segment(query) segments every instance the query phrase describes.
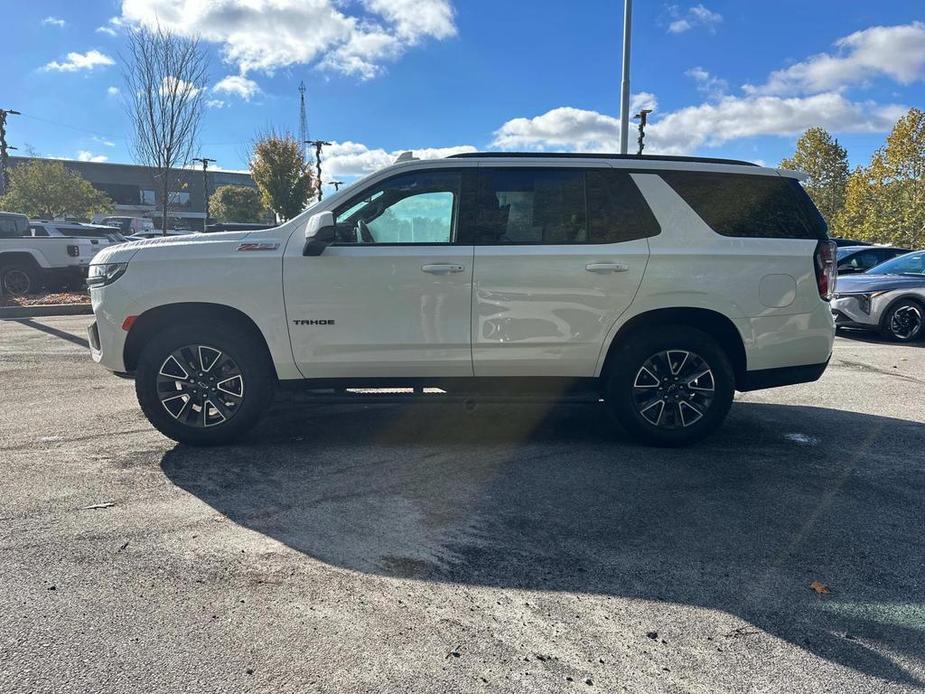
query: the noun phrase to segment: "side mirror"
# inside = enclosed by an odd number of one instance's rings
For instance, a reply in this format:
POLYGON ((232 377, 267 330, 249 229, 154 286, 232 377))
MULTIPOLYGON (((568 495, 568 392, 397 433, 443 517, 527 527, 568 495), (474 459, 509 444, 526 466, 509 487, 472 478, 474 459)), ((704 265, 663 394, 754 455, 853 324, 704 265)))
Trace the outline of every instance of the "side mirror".
POLYGON ((316 257, 322 255, 324 251, 336 239, 336 231, 333 213, 329 211, 317 213, 309 219, 305 233, 306 242, 303 251, 303 256, 316 257))

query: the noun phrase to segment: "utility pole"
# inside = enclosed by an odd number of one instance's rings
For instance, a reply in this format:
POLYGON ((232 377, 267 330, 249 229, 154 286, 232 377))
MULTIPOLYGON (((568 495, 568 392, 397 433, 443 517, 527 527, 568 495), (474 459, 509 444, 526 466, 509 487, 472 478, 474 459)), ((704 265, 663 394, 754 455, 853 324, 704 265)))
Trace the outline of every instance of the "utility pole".
POLYGON ((8 146, 6 140, 6 119, 8 115, 21 115, 20 112, 10 109, 0 109, 0 196, 6 192, 6 180, 8 165, 8 150, 13 148, 8 146))
POLYGON ((341 185, 344 185, 344 182, 340 181, 332 181, 328 183, 330 184, 328 185, 333 185, 335 188, 335 192, 338 192, 341 185))
POLYGON ((635 120, 639 120, 640 122, 639 126, 638 149, 637 155, 641 156, 644 150, 645 128, 647 124, 647 118, 650 113, 652 113, 652 109, 643 109, 632 118, 635 120))
POLYGON ((628 151, 628 136, 630 101, 630 71, 632 16, 632 0, 625 0, 624 19, 623 54, 622 79, 621 108, 620 153, 625 155, 628 151))
POLYGON ((206 232, 209 219, 209 198, 208 175, 208 167, 210 163, 216 163, 215 159, 201 157, 203 158, 194 158, 193 161, 202 163, 203 177, 203 188, 205 215, 203 225, 203 232, 206 232))
POLYGON ((317 193, 319 202, 323 199, 322 182, 322 148, 325 146, 332 146, 331 142, 320 140, 309 140, 304 143, 315 147, 315 155, 317 175, 317 193))
POLYGON ((307 114, 305 98, 306 88, 304 81, 301 81, 298 90, 300 94, 300 110, 299 129, 300 140, 303 144, 303 157, 306 154, 304 146, 310 138, 307 121, 307 114))

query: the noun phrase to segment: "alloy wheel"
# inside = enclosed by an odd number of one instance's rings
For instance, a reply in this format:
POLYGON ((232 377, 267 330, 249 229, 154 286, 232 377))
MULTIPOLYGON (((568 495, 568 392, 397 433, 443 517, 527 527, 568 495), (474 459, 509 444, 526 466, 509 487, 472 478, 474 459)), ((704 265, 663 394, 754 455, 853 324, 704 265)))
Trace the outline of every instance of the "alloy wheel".
POLYGON ((231 356, 219 349, 205 345, 186 345, 173 351, 162 363, 157 376, 157 395, 164 409, 177 421, 194 428, 206 428, 219 425, 229 420, 240 410, 244 397, 244 380, 241 369, 231 356))
POLYGON ((923 324, 923 318, 921 310, 916 305, 906 304, 896 309, 893 313, 890 319, 890 331, 896 339, 904 340, 908 340, 917 336, 921 331, 923 324))
POLYGON ((656 353, 647 359, 637 373, 633 385, 633 397, 637 412, 651 425, 665 429, 683 429, 691 426, 703 418, 712 404, 715 396, 716 384, 712 368, 703 358, 694 352, 683 350, 667 350, 656 353))

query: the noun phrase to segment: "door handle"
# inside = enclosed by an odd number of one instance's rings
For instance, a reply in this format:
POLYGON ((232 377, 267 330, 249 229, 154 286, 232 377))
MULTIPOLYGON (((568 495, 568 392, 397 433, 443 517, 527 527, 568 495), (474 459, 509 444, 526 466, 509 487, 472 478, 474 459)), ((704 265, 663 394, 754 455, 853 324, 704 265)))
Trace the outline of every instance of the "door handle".
POLYGON ((630 269, 628 265, 620 263, 594 263, 586 265, 586 270, 590 272, 601 273, 619 273, 626 272, 630 269))
POLYGON ((421 270, 426 273, 435 274, 446 274, 463 272, 466 268, 462 265, 444 264, 433 264, 431 265, 426 265, 422 266, 421 270))

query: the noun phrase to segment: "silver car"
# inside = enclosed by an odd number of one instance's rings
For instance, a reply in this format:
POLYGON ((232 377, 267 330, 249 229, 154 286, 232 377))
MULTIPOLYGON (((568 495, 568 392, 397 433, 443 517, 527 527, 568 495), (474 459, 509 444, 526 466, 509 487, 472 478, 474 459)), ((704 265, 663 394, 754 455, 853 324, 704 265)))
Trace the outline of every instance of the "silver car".
POLYGON ((837 328, 858 328, 878 331, 886 337, 902 342, 909 342, 925 336, 925 251, 915 251, 883 263, 861 274, 838 277, 836 292, 831 303, 837 328))

